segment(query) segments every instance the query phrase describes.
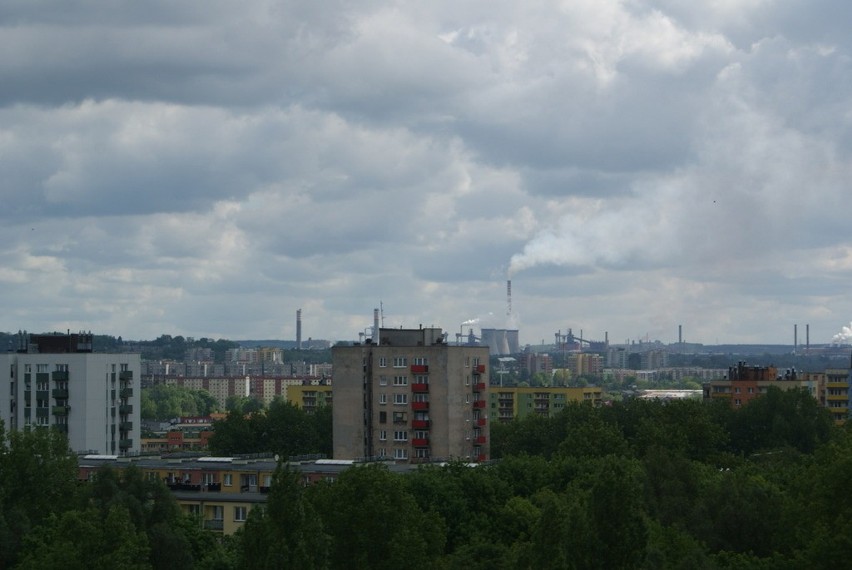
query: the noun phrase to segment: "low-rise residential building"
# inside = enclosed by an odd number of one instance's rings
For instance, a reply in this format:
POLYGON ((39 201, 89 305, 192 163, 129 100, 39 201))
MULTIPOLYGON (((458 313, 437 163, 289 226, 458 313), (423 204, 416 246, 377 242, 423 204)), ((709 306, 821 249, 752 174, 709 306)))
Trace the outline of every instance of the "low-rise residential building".
POLYGON ((705 383, 703 387, 703 399, 723 399, 730 402, 731 407, 738 408, 765 393, 772 385, 782 390, 797 389, 805 389, 821 405, 828 409, 835 423, 840 424, 844 423, 848 417, 850 407, 849 403, 850 387, 852 383, 852 368, 827 369, 823 372, 800 372, 793 370, 786 370, 781 374, 776 367, 747 366, 743 361, 730 368, 726 378, 705 383))
MULTIPOLYGON (((232 534, 241 528, 251 511, 266 502, 278 463, 271 455, 224 457, 207 457, 189 454, 172 454, 174 455, 123 457, 112 455, 85 455, 78 458, 78 478, 81 482, 94 481, 99 470, 107 467, 120 471, 132 465, 140 470, 146 479, 162 481, 172 492, 184 512, 196 516, 203 528, 224 535, 232 534)), ((359 464, 355 462, 314 458, 296 458, 285 464, 300 473, 302 484, 309 485, 321 481, 334 481, 342 472, 359 464)), ((409 466, 387 463, 388 470, 403 473, 409 470, 409 466)))
POLYGON ((314 385, 311 384, 307 385, 291 385, 286 387, 287 401, 309 413, 315 412, 318 408, 332 405, 332 386, 328 384, 314 385))
POLYGON ((580 387, 500 387, 492 386, 489 396, 489 406, 491 418, 502 422, 508 422, 516 418, 534 414, 545 416, 552 416, 558 413, 570 402, 587 402, 595 406, 601 405, 602 389, 594 386, 580 387))

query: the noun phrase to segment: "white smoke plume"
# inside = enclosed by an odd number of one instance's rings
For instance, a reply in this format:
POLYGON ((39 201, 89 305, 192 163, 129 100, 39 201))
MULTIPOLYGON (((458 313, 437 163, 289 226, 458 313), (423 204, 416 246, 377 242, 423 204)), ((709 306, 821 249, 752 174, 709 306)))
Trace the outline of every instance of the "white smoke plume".
POLYGON ((843 345, 852 344, 852 323, 848 326, 843 326, 840 332, 834 335, 832 339, 832 344, 841 344, 843 345))

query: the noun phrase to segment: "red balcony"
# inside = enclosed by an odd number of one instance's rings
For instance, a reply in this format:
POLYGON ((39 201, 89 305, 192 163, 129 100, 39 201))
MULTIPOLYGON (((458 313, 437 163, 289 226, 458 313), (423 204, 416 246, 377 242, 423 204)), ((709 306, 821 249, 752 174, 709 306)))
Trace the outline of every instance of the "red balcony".
POLYGON ((485 400, 478 400, 473 402, 473 407, 476 409, 483 409, 487 406, 485 400))
POLYGON ((483 462, 487 461, 487 457, 485 454, 481 454, 477 456, 476 460, 479 462, 483 462))
POLYGON ((480 364, 473 367, 473 374, 478 375, 483 374, 485 371, 485 366, 484 364, 480 364))
POLYGON ((429 440, 426 438, 413 438, 412 441, 412 445, 415 447, 428 447, 429 445, 429 440))
POLYGON ((413 393, 429 393, 429 385, 425 383, 412 383, 411 388, 413 393))
POLYGON ((486 386, 485 382, 480 382, 473 385, 473 390, 476 392, 481 392, 485 390, 486 386))
POLYGON ((410 368, 412 374, 428 374, 428 365, 416 365, 412 364, 410 368))
POLYGON ((413 420, 412 423, 412 427, 415 429, 429 429, 430 425, 430 421, 428 420, 413 420))
POLYGON ((486 419, 487 418, 479 418, 476 420, 476 424, 478 427, 482 427, 485 426, 487 422, 486 419))
POLYGON ((486 437, 484 436, 479 436, 474 439, 474 443, 478 445, 484 445, 486 442, 486 437))
POLYGON ((417 411, 424 411, 428 410, 429 406, 429 402, 422 402, 414 401, 416 402, 412 402, 412 410, 417 411))

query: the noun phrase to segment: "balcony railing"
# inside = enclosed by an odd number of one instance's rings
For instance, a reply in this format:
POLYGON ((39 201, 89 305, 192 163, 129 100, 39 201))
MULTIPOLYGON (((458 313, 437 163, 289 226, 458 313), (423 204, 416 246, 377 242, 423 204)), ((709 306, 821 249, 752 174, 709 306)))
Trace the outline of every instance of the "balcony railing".
POLYGON ((473 402, 473 407, 476 409, 483 409, 487 406, 485 400, 478 400, 473 402))
POLYGON ((127 449, 131 448, 133 444, 132 439, 123 439, 119 441, 119 448, 122 449, 127 449))
POLYGON ((429 429, 430 425, 430 421, 428 420, 412 420, 412 427, 415 429, 429 429))
POLYGON ((132 371, 122 371, 120 372, 119 373, 119 380, 122 381, 128 381, 132 380, 133 376, 133 375, 132 371))
POLYGON ((133 389, 131 388, 125 388, 120 390, 120 397, 123 398, 131 398, 133 395, 133 389))
POLYGON ((483 364, 478 364, 480 365, 475 365, 472 370, 473 374, 478 375, 485 373, 485 365, 483 364))
POLYGON ((129 405, 120 405, 119 408, 119 414, 124 415, 132 414, 133 410, 133 409, 132 405, 127 404, 129 405))
POLYGON ((67 434, 68 432, 68 425, 66 424, 54 424, 54 425, 59 432, 67 434))
POLYGON ((60 399, 66 399, 69 397, 68 390, 66 389, 53 389, 51 393, 53 397, 53 398, 60 399))
POLYGON ((477 444, 482 445, 486 443, 486 437, 484 436, 478 436, 474 439, 474 443, 477 444))
POLYGON ((210 520, 204 520, 204 528, 208 530, 216 530, 220 531, 224 529, 223 519, 214 519, 210 520))
POLYGON ((412 383, 411 388, 413 393, 429 393, 429 384, 425 383, 412 383))
POLYGON ((415 374, 426 374, 430 371, 428 365, 419 365, 413 364, 410 368, 412 373, 415 374))
POLYGON ((429 443, 429 442, 428 438, 416 438, 412 439, 412 445, 415 447, 428 447, 429 443))
POLYGON ((119 430, 124 432, 128 432, 132 430, 133 428, 133 423, 128 421, 129 422, 120 422, 119 425, 119 430))
POLYGON ((487 422, 486 418, 478 418, 476 421, 476 425, 480 427, 481 427, 485 426, 487 422))
POLYGON ((478 462, 483 462, 487 461, 487 456, 484 454, 479 454, 476 459, 477 459, 478 462))
POLYGON ((51 376, 53 381, 67 381, 68 379, 68 372, 66 371, 55 371, 51 373, 51 376))
POLYGON ((473 390, 477 392, 480 392, 485 390, 486 386, 487 385, 483 382, 478 382, 473 385, 473 390))
POLYGON ((69 406, 53 406, 52 409, 52 414, 55 415, 59 416, 63 416, 67 415, 70 408, 69 406))
POLYGON ((428 410, 429 406, 429 402, 420 402, 414 401, 416 402, 412 402, 412 410, 417 411, 423 411, 428 410))

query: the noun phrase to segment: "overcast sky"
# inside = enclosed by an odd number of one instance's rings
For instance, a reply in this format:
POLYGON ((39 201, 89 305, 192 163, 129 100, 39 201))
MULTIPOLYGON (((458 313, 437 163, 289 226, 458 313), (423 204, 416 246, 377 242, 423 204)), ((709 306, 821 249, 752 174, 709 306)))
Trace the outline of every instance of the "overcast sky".
POLYGON ((165 334, 200 337, 295 339, 295 310, 303 308, 303 338, 358 339, 381 301, 385 327, 439 325, 454 337, 462 322, 478 318, 484 327, 519 327, 521 343, 551 342, 556 331, 570 327, 591 339, 676 341, 679 323, 688 342, 788 343, 810 323, 811 343, 829 342, 852 318, 852 4, 847 0, 639 0, 344 2, 338 0, 228 1, 3 0, 0 14, 0 331, 84 330, 146 340, 165 334), (512 274, 512 320, 507 322, 506 278, 512 274))

